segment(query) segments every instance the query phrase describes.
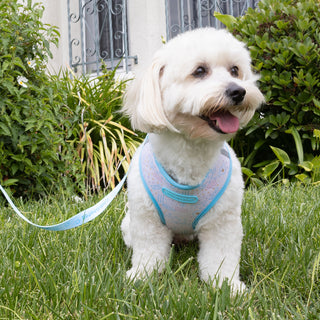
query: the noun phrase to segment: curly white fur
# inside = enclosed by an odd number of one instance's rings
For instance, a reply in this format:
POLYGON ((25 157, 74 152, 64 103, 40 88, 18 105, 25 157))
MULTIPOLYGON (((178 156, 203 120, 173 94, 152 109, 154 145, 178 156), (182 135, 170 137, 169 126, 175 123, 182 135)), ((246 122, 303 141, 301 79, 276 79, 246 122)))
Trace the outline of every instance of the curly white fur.
MULTIPOLYGON (((180 184, 198 185, 212 166, 224 142, 233 137, 237 129, 247 124, 256 109, 265 100, 255 83, 258 77, 252 73, 250 55, 243 44, 226 31, 206 28, 185 33, 174 38, 155 54, 152 64, 141 76, 133 81, 126 94, 123 110, 129 116, 135 129, 150 133, 149 137, 155 156, 169 175, 180 184), (229 116, 223 118, 221 114, 229 116)), ((239 264, 242 238, 241 207, 243 192, 243 182, 240 164, 232 151, 233 169, 230 182, 225 192, 215 205, 199 222, 195 230, 195 236, 199 238, 200 247, 198 258, 201 278, 205 280, 216 280, 219 285, 227 278, 234 290, 243 290, 244 286, 239 277, 239 264)), ((121 226, 125 242, 133 249, 132 267, 128 272, 129 277, 143 277, 149 274, 155 269, 162 270, 169 256, 172 240, 175 235, 161 222, 156 209, 144 188, 139 171, 139 151, 133 159, 128 178, 128 210, 121 226)))

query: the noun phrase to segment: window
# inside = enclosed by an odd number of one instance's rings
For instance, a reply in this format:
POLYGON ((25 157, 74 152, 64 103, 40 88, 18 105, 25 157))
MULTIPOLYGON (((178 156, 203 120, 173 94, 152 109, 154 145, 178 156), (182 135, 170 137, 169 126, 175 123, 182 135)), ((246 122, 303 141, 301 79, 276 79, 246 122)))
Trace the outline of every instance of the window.
POLYGON ((213 26, 211 27, 222 28, 224 27, 213 15, 215 11, 225 14, 229 14, 235 16, 243 15, 248 8, 249 7, 255 7, 259 1, 255 0, 166 0, 167 37, 168 40, 174 37, 178 34, 182 32, 200 27, 213 26))
POLYGON ((69 44, 70 65, 76 72, 89 73, 98 73, 101 68, 102 61, 106 64, 108 68, 113 69, 120 61, 122 66, 127 72, 132 60, 136 57, 130 57, 128 50, 127 13, 126 4, 127 0, 68 0, 69 44))

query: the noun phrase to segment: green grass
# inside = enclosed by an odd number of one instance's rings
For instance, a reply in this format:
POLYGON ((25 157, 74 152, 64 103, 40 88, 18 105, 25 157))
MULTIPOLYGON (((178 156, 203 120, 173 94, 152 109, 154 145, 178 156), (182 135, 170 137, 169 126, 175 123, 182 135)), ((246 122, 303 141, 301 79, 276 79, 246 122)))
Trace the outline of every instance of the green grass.
MULTIPOLYGON (((212 285, 204 283, 198 278, 197 243, 191 243, 183 247, 174 247, 166 271, 158 277, 156 273, 145 282, 128 283, 124 274, 130 266, 131 251, 124 246, 119 227, 124 212, 124 195, 119 195, 108 211, 94 221, 74 230, 59 232, 44 231, 30 226, 17 217, 10 208, 4 208, 4 201, 0 200, 1 211, 0 220, 0 251, 2 258, 0 265, 0 319, 88 319, 92 320, 113 319, 294 319, 319 319, 320 311, 319 263, 320 257, 320 187, 304 187, 293 185, 289 187, 268 186, 259 190, 249 189, 246 193, 243 208, 243 222, 245 234, 242 250, 241 277, 249 288, 247 295, 231 297, 227 284, 220 289, 214 289, 212 285)), ((82 204, 75 204, 61 196, 51 196, 41 202, 16 203, 34 222, 47 224, 56 223, 97 202, 97 196, 82 204)))

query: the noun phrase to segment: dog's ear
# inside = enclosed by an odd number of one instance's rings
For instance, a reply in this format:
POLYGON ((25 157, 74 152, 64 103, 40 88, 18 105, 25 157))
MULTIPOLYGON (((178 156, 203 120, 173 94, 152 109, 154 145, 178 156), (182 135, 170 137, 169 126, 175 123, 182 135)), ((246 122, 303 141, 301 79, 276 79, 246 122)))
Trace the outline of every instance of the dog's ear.
POLYGON ((140 78, 133 80, 132 84, 130 84, 124 98, 124 106, 122 110, 125 114, 129 115, 131 122, 133 128, 145 132, 153 132, 168 128, 172 130, 176 130, 169 121, 165 114, 163 106, 160 85, 160 79, 165 67, 156 60, 154 60, 152 64, 140 78))

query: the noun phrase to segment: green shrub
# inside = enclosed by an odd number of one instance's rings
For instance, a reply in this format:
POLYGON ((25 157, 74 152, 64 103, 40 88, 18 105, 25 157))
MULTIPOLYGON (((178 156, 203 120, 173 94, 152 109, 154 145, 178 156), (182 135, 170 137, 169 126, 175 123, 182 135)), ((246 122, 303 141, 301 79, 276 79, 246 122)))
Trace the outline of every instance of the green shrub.
POLYGON ((53 84, 45 70, 46 64, 51 54, 49 46, 53 44, 57 45, 59 33, 56 28, 42 23, 40 19, 44 9, 38 4, 32 4, 30 0, 26 5, 18 4, 18 0, 2 0, 0 4, 0 125, 0 183, 4 186, 9 187, 16 196, 38 194, 45 190, 55 188, 61 182, 67 183, 70 178, 74 180, 80 170, 80 162, 75 161, 76 154, 65 140, 72 135, 73 124, 67 120, 73 116, 68 107, 62 105, 57 98, 59 94, 53 88, 53 84))
POLYGON ((247 127, 237 135, 234 141, 234 147, 238 155, 243 157, 244 172, 254 182, 263 179, 273 180, 278 178, 286 180, 300 180, 304 182, 316 181, 320 179, 319 171, 320 165, 319 149, 320 133, 320 8, 319 0, 261 0, 256 11, 250 8, 245 16, 228 20, 230 31, 246 43, 250 49, 255 70, 261 74, 260 87, 266 98, 267 103, 257 112, 247 127))
POLYGON ((131 157, 142 139, 131 131, 129 121, 123 118, 119 112, 122 102, 123 91, 126 81, 116 80, 116 69, 108 71, 105 67, 100 77, 82 76, 78 78, 68 71, 61 72, 57 75, 48 75, 46 71, 46 63, 51 56, 50 44, 58 44, 59 33, 56 28, 42 23, 40 19, 44 9, 38 4, 32 5, 31 0, 24 6, 12 0, 3 0, 0 5, 0 136, 0 150, 1 154, 0 171, 0 183, 9 188, 16 196, 27 195, 39 195, 49 188, 51 192, 62 186, 72 191, 85 191, 89 192, 114 187, 128 169, 131 157))

